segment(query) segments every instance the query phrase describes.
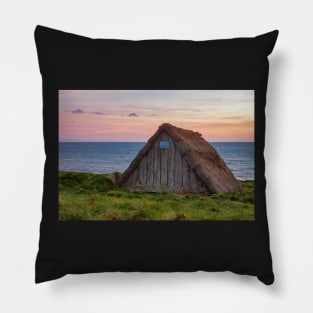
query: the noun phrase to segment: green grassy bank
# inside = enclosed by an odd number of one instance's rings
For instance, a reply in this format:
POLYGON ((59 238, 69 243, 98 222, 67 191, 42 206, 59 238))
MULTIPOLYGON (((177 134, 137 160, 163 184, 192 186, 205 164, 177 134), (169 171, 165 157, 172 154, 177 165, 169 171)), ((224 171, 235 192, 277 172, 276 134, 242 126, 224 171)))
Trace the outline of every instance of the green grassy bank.
POLYGON ((254 181, 241 181, 241 185, 244 193, 240 194, 227 193, 211 196, 206 196, 191 194, 182 195, 163 193, 146 193, 138 191, 124 189, 114 186, 114 182, 118 179, 119 173, 107 174, 76 173, 72 172, 59 172, 59 220, 132 220, 136 221, 151 220, 254 220, 254 181))

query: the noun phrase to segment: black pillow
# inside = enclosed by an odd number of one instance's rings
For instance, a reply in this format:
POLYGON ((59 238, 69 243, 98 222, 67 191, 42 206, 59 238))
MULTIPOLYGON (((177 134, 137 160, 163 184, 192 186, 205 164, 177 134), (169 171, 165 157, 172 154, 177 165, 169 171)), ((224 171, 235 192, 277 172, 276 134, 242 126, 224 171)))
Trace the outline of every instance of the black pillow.
POLYGON ((242 38, 202 41, 174 40, 144 40, 140 41, 105 39, 94 39, 67 33, 37 25, 35 35, 43 92, 43 115, 46 158, 39 249, 36 262, 36 284, 71 274, 111 271, 132 271, 153 272, 226 271, 255 276, 266 285, 274 282, 269 244, 269 235, 266 210, 264 166, 265 108, 269 65, 267 56, 272 52, 279 32, 274 31, 252 38, 242 38))

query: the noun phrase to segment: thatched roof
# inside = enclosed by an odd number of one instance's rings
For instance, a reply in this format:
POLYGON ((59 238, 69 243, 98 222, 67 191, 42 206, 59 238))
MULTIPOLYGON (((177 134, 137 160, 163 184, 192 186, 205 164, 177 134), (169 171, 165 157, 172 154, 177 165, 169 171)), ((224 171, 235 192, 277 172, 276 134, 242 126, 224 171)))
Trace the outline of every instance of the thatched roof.
POLYGON ((212 194, 227 192, 242 192, 239 182, 235 178, 233 174, 214 148, 204 139, 200 133, 185 129, 179 128, 168 123, 166 123, 161 125, 153 136, 148 141, 128 167, 117 183, 121 187, 133 171, 139 164, 141 160, 153 146, 156 140, 163 131, 168 134, 172 139, 177 148, 184 157, 190 167, 207 188, 209 193, 212 194))

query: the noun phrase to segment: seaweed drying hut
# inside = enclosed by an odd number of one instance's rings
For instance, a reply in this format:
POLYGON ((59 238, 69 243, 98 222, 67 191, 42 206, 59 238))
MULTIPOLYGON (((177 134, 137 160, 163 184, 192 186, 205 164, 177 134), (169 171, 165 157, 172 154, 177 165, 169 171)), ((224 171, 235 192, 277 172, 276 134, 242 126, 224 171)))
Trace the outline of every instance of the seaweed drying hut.
POLYGON ((235 178, 233 174, 214 148, 204 139, 200 133, 176 127, 166 122, 160 126, 156 132, 148 141, 128 167, 117 182, 118 186, 152 192, 163 192, 184 193, 188 192, 193 193, 197 193, 214 194, 228 192, 241 192, 241 188, 239 183, 235 178))

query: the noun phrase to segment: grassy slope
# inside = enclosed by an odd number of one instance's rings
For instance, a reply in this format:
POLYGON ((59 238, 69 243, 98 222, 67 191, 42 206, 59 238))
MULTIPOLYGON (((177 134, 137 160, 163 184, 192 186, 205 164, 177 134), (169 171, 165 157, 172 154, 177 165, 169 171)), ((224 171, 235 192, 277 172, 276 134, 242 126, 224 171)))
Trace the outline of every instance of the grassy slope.
POLYGON ((211 196, 205 196, 190 194, 182 195, 162 193, 145 193, 138 191, 133 191, 119 188, 113 185, 113 181, 117 179, 118 174, 108 175, 84 173, 59 172, 59 219, 62 220, 254 220, 254 181, 242 181, 241 183, 243 190, 243 194, 234 194, 230 193, 211 196))

